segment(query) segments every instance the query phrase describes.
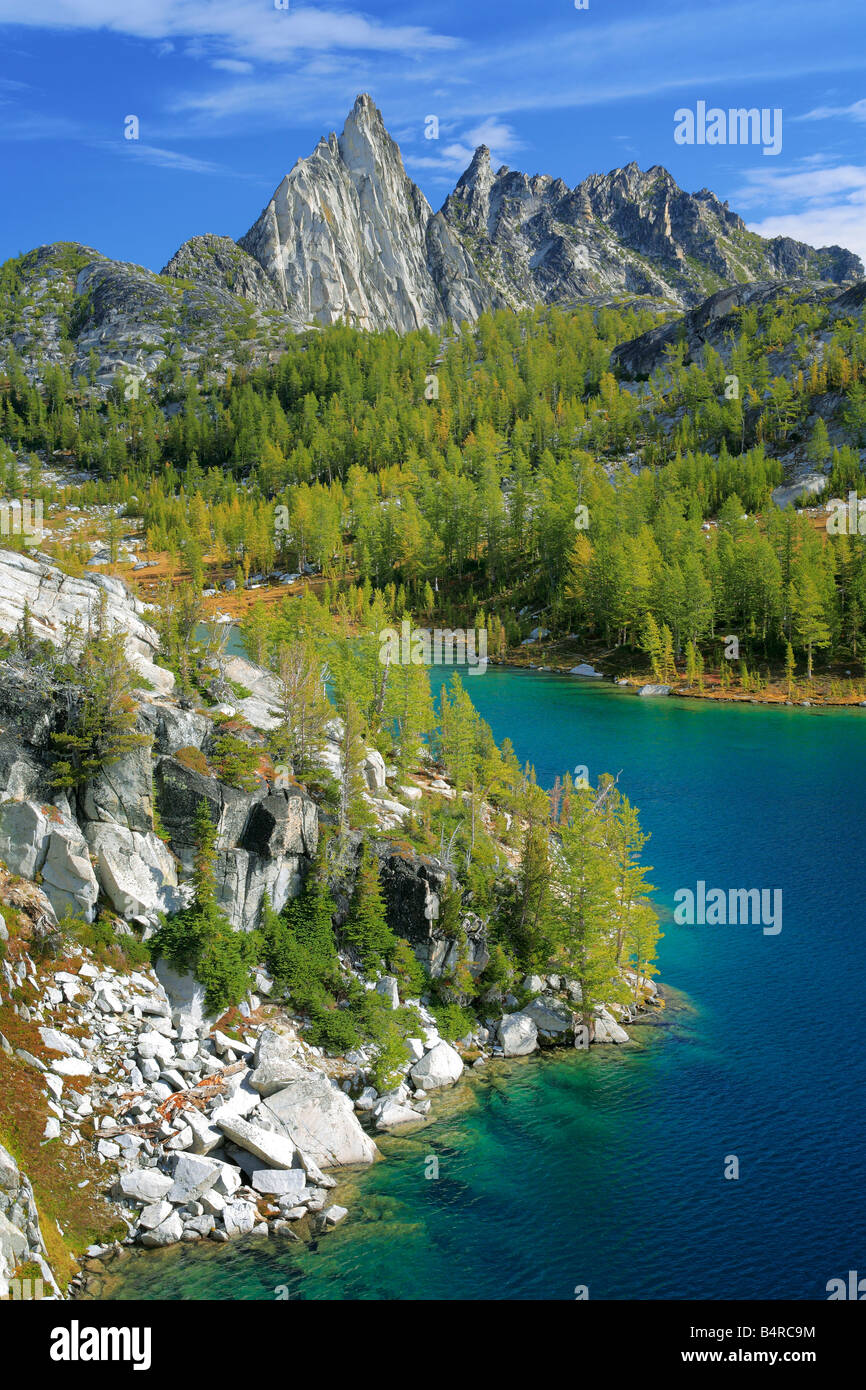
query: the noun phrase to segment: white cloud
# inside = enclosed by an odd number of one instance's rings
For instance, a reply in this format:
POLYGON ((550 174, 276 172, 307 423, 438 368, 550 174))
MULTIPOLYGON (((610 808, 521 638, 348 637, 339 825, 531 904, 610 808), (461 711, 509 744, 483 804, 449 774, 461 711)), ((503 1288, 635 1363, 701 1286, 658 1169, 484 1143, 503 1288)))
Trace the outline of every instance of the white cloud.
POLYGON ((759 203, 789 204, 793 202, 821 202, 830 195, 846 192, 856 194, 866 190, 866 166, 850 165, 829 165, 823 156, 824 167, 819 167, 815 158, 810 158, 807 168, 795 168, 789 171, 756 169, 746 173, 747 184, 733 196, 742 206, 759 203))
POLYGON ((488 146, 495 161, 501 162, 504 156, 522 148, 523 144, 512 126, 496 118, 489 118, 467 132, 466 139, 473 149, 483 144, 488 146))
POLYGON ((800 116, 791 118, 801 122, 823 120, 833 118, 849 118, 859 121, 866 121, 866 99, 861 99, 847 106, 837 107, 826 106, 818 107, 800 116))
POLYGON ((13 142, 78 140, 84 136, 84 129, 79 123, 65 116, 45 114, 38 112, 23 112, 9 119, 5 117, 0 123, 0 142, 13 142))
POLYGON ((787 236, 815 247, 837 245, 854 252, 866 266, 866 196, 857 207, 845 203, 814 208, 799 214, 772 215, 762 220, 748 224, 750 230, 764 237, 787 236))
POLYGON ((241 178, 249 178, 254 176, 246 173, 239 173, 221 164, 191 156, 177 150, 124 139, 120 137, 114 141, 103 140, 90 142, 94 147, 127 158, 133 158, 157 167, 174 170, 184 173, 201 174, 212 176, 217 175, 241 178))
POLYGON ((21 0, 2 0, 1 23, 8 25, 75 30, 105 30, 133 37, 152 39, 204 39, 224 43, 234 54, 269 62, 285 61, 306 49, 353 49, 407 53, 454 47, 458 40, 417 25, 390 25, 346 9, 329 9, 312 5, 281 10, 263 0, 257 3, 246 0, 139 0, 121 5, 115 0, 21 0))
MULTIPOLYGON (((417 169, 439 170, 442 174, 462 174, 470 163, 478 146, 485 145, 490 149, 493 168, 508 162, 505 157, 523 148, 523 143, 511 125, 491 116, 437 149, 436 141, 423 141, 429 151, 423 155, 404 154, 405 164, 417 169)), ((453 130, 453 123, 447 123, 441 128, 448 134, 453 130)))
POLYGON ((866 263, 866 165, 817 165, 817 156, 811 156, 799 166, 787 171, 758 169, 747 173, 747 184, 734 197, 734 204, 772 206, 775 211, 749 223, 749 229, 765 237, 788 236, 816 247, 839 245, 854 252, 866 263))
POLYGON ((253 64, 247 61, 224 58, 219 58, 211 61, 211 66, 215 69, 241 74, 246 74, 253 71, 253 64))

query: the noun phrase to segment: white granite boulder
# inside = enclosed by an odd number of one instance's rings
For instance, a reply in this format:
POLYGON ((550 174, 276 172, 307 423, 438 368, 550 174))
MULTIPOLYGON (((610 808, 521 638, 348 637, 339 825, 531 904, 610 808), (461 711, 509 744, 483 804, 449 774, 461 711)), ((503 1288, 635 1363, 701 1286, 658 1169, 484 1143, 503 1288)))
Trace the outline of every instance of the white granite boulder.
POLYGON ((295 1081, 266 1099, 263 1104, 292 1143, 318 1165, 329 1167, 372 1162, 379 1155, 375 1143, 363 1130, 354 1112, 352 1101, 323 1074, 315 1074, 295 1081))
POLYGON ((538 1030, 535 1021, 526 1013, 515 1013, 503 1016, 498 1025, 499 1037, 505 1056, 515 1056, 528 1054, 536 1050, 538 1030))
POLYGON ((115 911, 127 918, 152 915, 160 911, 169 911, 180 905, 176 895, 177 875, 174 859, 165 844, 152 831, 144 833, 118 825, 91 821, 86 828, 86 838, 94 858, 96 878, 115 911))
POLYGON ((223 1134, 241 1148, 271 1167, 281 1169, 289 1169, 294 1166, 295 1154, 295 1145, 286 1134, 263 1129, 243 1119, 233 1116, 226 1116, 214 1119, 223 1134))
POLYGON ((463 1073, 463 1062, 456 1050, 445 1041, 440 1041, 421 1058, 411 1069, 410 1076, 418 1088, 428 1091, 454 1084, 463 1073))

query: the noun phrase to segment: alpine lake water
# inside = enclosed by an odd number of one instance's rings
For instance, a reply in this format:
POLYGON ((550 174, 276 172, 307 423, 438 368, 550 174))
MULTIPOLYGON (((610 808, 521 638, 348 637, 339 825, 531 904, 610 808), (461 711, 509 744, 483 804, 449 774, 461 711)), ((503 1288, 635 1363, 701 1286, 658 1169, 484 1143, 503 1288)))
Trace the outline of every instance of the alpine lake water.
POLYGON ((114 1267, 102 1296, 121 1299, 570 1300, 585 1285, 591 1299, 826 1299, 826 1282, 862 1265, 866 1224, 862 1196, 866 1182, 862 946, 866 884, 858 853, 866 842, 866 712, 734 705, 677 699, 641 699, 610 684, 545 673, 492 667, 464 683, 498 741, 508 737, 545 786, 576 767, 615 774, 652 837, 644 852, 663 926, 658 965, 668 1007, 647 1024, 630 1027, 631 1043, 495 1062, 433 1098, 432 1122, 412 1134, 381 1137, 385 1160, 342 1183, 335 1195, 351 1215, 309 1248, 278 1239, 187 1246, 129 1257, 114 1267), (782 931, 766 935, 760 925, 678 925, 673 921, 674 893, 702 880, 710 887, 783 890, 782 931), (739 1179, 724 1178, 728 1155, 739 1159, 739 1179))

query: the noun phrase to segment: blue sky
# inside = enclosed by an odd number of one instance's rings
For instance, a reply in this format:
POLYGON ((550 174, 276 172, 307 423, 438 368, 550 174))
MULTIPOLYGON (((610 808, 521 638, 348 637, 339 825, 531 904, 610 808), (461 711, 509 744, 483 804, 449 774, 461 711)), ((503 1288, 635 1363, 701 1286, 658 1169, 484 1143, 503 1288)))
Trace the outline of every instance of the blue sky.
POLYGON ((662 163, 688 191, 710 187, 764 235, 788 234, 817 245, 839 242, 866 258, 866 12, 863 0, 669 0, 591 0, 583 11, 570 0, 436 0, 380 0, 362 7, 349 0, 288 0, 181 0, 0 0, 0 259, 59 238, 81 241, 113 256, 159 269, 187 236, 207 231, 240 236, 256 218, 283 174, 333 128, 339 131, 358 91, 369 90, 402 149, 407 170, 438 208, 480 142, 490 145, 495 164, 560 176, 569 184, 634 160, 643 168, 662 163), (775 157, 752 145, 681 145, 674 142, 674 111, 701 102, 720 107, 780 108, 783 113, 783 150, 775 157), (425 140, 425 117, 438 116, 439 140, 425 140), (139 140, 124 139, 124 120, 138 116, 139 140))

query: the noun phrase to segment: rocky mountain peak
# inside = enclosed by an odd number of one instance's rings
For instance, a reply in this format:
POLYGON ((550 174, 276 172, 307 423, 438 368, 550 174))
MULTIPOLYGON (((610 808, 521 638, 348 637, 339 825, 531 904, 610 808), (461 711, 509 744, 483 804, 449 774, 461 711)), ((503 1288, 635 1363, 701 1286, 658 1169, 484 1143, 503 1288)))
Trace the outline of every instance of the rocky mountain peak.
MULTIPOLYGON (((768 242, 748 232, 740 218, 708 190, 687 194, 663 165, 642 169, 635 160, 606 174, 592 174, 572 189, 561 178, 492 166, 490 148, 481 143, 437 215, 405 170, 401 154, 370 94, 360 93, 340 133, 322 138, 310 156, 298 160, 239 245, 261 268, 279 303, 300 322, 330 323, 343 319, 368 329, 442 327, 449 318, 474 320, 483 310, 504 304, 516 308, 538 303, 570 303, 581 298, 628 294, 647 295, 686 308, 729 284, 799 275, 842 281, 862 273, 858 259, 836 247, 819 252, 795 242, 768 242)), ((258 299, 260 292, 250 273, 234 280, 244 295, 258 299)))
MULTIPOLYGON (((458 181, 457 188, 466 187, 473 187, 481 180, 492 178, 491 165, 491 153, 489 147, 485 144, 481 144, 476 149, 469 165, 458 181)), ((504 166, 499 172, 506 170, 504 166)))
POLYGON ((392 163, 402 176, 406 177, 399 148, 387 131, 381 113, 367 94, 362 94, 357 99, 347 118, 335 149, 347 168, 355 174, 371 175, 378 171, 381 176, 384 166, 392 163))
POLYGON ((423 193, 406 174, 399 148, 387 132, 380 112, 366 93, 357 98, 340 135, 320 142, 311 156, 296 163, 254 225, 238 243, 262 267, 286 307, 291 306, 308 322, 326 323, 347 320, 360 328, 408 330, 443 326, 451 316, 473 319, 493 301, 481 284, 476 270, 445 221, 435 217, 423 193))

